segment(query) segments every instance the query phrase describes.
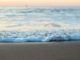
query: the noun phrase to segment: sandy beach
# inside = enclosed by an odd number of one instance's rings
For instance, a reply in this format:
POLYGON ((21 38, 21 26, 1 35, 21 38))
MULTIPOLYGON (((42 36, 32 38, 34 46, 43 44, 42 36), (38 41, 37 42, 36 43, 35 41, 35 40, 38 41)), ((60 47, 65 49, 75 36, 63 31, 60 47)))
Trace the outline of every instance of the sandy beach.
POLYGON ((40 43, 36 42, 37 43, 33 42, 35 43, 0 43, 0 60, 80 60, 80 41, 72 41, 70 42, 45 42, 41 43, 40 41, 40 43))

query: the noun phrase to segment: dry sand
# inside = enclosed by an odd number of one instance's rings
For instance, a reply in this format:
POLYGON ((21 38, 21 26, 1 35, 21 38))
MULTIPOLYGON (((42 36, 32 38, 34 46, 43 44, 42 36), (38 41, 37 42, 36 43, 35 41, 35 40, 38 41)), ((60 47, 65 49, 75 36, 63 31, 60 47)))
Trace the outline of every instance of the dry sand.
POLYGON ((55 42, 41 43, 42 42, 38 43, 0 43, 0 60, 80 60, 80 41, 75 42, 77 41, 73 42, 55 42))

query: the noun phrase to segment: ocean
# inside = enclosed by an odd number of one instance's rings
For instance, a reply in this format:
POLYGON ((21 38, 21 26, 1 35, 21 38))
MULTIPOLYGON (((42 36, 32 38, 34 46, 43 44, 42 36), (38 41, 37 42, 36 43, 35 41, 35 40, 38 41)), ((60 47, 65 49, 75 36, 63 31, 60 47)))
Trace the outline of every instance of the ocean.
POLYGON ((80 41, 80 7, 0 7, 0 42, 14 42, 12 43, 17 42, 48 42, 52 41, 50 42, 55 41, 80 41))

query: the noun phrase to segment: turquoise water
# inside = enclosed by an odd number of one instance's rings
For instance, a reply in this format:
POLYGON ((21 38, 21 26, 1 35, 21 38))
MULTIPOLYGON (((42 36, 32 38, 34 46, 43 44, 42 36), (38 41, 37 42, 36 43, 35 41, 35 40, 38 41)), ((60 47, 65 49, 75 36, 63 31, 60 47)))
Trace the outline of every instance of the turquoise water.
POLYGON ((0 41, 3 42, 28 42, 28 41, 32 42, 30 41, 35 42, 43 42, 52 41, 65 40, 63 41, 76 40, 76 41, 80 40, 80 7, 0 7, 0 41))

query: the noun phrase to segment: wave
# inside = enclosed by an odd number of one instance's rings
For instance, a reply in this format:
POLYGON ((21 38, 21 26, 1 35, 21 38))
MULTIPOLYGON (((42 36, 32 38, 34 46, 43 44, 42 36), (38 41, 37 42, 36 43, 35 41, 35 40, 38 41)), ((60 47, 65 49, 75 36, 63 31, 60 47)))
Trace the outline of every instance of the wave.
POLYGON ((17 42, 50 42, 54 41, 52 42, 61 41, 80 41, 80 30, 54 30, 56 31, 52 30, 54 31, 42 31, 28 32, 3 32, 5 31, 1 32, 0 33, 0 42, 14 42, 12 43, 17 42))

